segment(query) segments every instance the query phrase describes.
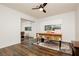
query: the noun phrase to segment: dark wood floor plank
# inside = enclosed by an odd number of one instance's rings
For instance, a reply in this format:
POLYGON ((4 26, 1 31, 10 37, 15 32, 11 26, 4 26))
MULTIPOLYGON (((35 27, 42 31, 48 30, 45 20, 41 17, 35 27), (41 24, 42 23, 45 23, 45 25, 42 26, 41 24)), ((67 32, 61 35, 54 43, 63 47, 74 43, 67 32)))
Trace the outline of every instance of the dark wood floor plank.
POLYGON ((30 49, 24 48, 27 46, 21 46, 23 45, 19 46, 19 44, 16 49, 18 49, 23 52, 26 53, 24 54, 29 56, 30 55, 34 56, 32 55, 36 55, 32 53, 28 50, 30 49))
POLYGON ((61 56, 59 55, 64 56, 68 55, 68 54, 60 52, 60 51, 53 50, 42 47, 41 46, 33 45, 30 47, 28 45, 24 44, 15 44, 17 45, 13 45, 5 48, 0 49, 0 56, 61 56))

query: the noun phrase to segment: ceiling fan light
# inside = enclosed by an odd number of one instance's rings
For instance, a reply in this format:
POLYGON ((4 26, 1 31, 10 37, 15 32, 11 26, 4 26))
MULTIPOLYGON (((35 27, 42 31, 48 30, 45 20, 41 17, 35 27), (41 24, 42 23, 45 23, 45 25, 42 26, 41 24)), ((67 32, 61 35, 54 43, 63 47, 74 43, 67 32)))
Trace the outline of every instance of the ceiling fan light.
POLYGON ((43 11, 43 8, 40 8, 39 11, 43 11))

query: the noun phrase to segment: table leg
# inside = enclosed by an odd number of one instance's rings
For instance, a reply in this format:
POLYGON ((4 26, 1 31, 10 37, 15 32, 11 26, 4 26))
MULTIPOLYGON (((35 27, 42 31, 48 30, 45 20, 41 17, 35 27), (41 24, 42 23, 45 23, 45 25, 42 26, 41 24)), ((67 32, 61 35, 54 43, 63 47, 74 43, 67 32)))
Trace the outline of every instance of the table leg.
POLYGON ((39 39, 37 37, 37 44, 39 44, 39 39))
POLYGON ((61 41, 59 41, 59 50, 61 50, 61 41))

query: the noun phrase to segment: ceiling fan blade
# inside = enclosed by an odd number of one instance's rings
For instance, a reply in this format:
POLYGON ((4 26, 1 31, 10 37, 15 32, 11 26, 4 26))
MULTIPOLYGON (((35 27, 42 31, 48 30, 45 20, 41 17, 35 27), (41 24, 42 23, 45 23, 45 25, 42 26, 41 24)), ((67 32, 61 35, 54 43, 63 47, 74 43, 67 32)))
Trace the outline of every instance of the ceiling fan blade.
POLYGON ((43 9, 43 12, 46 13, 46 10, 43 9))
POLYGON ((42 3, 39 7, 39 8, 43 8, 43 7, 42 3))
POLYGON ((46 3, 44 3, 43 6, 44 7, 48 4, 46 3))
POLYGON ((40 9, 38 8, 31 8, 34 9, 40 9))

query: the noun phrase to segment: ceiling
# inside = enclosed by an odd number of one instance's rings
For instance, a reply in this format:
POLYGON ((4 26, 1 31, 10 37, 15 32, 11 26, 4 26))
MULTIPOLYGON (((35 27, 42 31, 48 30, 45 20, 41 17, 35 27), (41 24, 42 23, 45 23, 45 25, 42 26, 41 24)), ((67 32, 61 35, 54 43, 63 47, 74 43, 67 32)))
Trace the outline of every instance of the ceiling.
POLYGON ((34 17, 38 19, 38 18, 42 18, 54 15, 63 13, 71 11, 74 11, 76 6, 76 4, 74 3, 49 3, 45 6, 45 10, 48 12, 44 13, 38 10, 32 10, 32 8, 38 6, 36 5, 41 5, 38 3, 5 3, 1 5, 5 5, 6 6, 14 9, 24 13, 34 17))

